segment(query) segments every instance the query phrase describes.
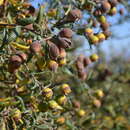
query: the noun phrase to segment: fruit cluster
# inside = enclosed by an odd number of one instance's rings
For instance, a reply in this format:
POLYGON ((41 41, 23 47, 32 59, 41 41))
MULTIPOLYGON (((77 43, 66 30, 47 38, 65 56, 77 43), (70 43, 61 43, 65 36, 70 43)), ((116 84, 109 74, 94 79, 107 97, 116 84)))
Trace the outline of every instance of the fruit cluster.
MULTIPOLYGON (((9 130, 16 129, 21 130, 32 129, 56 129, 58 130, 63 129, 67 130, 72 129, 77 129, 83 126, 86 116, 90 116, 93 120, 92 111, 86 111, 86 105, 90 109, 98 110, 101 108, 105 94, 102 89, 91 90, 91 88, 87 87, 87 83, 90 79, 87 78, 89 72, 87 72, 89 64, 96 62, 99 58, 98 54, 92 54, 88 57, 80 54, 77 59, 75 54, 77 47, 73 39, 75 35, 80 34, 88 40, 90 45, 97 45, 110 37, 111 33, 109 27, 110 25, 107 20, 107 16, 114 16, 117 12, 117 5, 122 3, 123 0, 91 0, 63 1, 48 1, 48 4, 44 3, 36 9, 26 0, 0 0, 0 11, 3 12, 0 16, 0 88, 1 92, 0 100, 1 124, 0 128, 9 130), (85 104, 83 99, 80 100, 79 92, 86 92, 85 104), (85 25, 82 21, 87 14, 89 16, 85 25), (96 33, 95 28, 98 28, 100 31, 96 33), (91 99, 87 104, 87 99, 91 99)), ((109 71, 105 71, 102 75, 106 77, 110 74, 109 71)), ((124 13, 122 7, 119 12, 122 16, 124 13)))

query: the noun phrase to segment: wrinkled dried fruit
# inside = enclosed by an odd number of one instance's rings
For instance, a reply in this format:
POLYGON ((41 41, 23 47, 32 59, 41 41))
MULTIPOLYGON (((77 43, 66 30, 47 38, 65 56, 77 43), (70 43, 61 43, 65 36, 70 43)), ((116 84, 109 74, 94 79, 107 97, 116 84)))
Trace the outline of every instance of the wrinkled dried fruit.
POLYGON ((31 44, 30 45, 30 51, 34 53, 37 53, 41 51, 41 45, 39 41, 35 41, 31 44))
POLYGON ((62 29, 59 33, 59 36, 62 37, 68 38, 72 38, 73 32, 72 30, 68 28, 66 28, 62 29))

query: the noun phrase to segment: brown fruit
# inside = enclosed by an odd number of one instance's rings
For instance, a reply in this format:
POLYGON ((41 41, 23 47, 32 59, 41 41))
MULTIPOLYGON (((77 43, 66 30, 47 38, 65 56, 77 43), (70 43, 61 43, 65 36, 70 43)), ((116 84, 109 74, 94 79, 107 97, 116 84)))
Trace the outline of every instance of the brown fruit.
POLYGON ((85 70, 78 70, 78 76, 81 80, 85 80, 87 77, 87 72, 86 74, 85 70))
POLYGON ((116 0, 109 0, 110 3, 112 7, 116 6, 118 3, 118 1, 116 0))
POLYGON ((111 7, 110 3, 106 0, 104 2, 103 0, 101 7, 104 13, 105 12, 110 12, 108 11, 112 8, 111 7))
POLYGON ((84 59, 85 58, 83 54, 82 54, 77 57, 77 61, 83 63, 84 59))
POLYGON ((89 65, 90 63, 91 65, 91 61, 90 58, 86 57, 84 58, 84 62, 83 62, 85 67, 89 65))
POLYGON ((49 47, 49 54, 52 60, 53 59, 57 59, 60 53, 59 50, 59 48, 57 47, 58 46, 53 43, 54 42, 48 41, 49 47))
POLYGON ((37 53, 41 51, 41 45, 39 41, 35 41, 31 44, 30 45, 30 51, 34 53, 37 53))
POLYGON ((61 37, 72 38, 73 32, 72 30, 68 28, 65 28, 61 30, 59 34, 60 36, 61 37))
POLYGON ((102 13, 101 9, 96 9, 94 12, 94 16, 98 16, 102 15, 102 13))
POLYGON ((62 48, 66 48, 64 49, 69 48, 70 48, 72 44, 71 40, 67 38, 63 37, 58 37, 58 39, 57 44, 62 48))
POLYGON ((70 22, 76 22, 74 21, 78 20, 82 18, 82 12, 78 9, 74 9, 72 10, 71 10, 67 16, 67 21, 70 22))
POLYGON ((102 33, 105 35, 106 39, 110 37, 111 36, 111 32, 108 30, 106 30, 102 33))
POLYGON ((124 15, 124 9, 122 7, 119 11, 120 15, 124 15))
POLYGON ((108 22, 104 22, 106 23, 102 23, 101 26, 102 30, 104 30, 104 31, 108 29, 110 25, 108 22))
POLYGON ((17 52, 16 55, 18 55, 22 60, 22 62, 25 62, 27 59, 27 54, 23 52, 17 52))
POLYGON ((73 103, 74 107, 79 108, 80 108, 80 102, 76 100, 74 100, 73 103))
POLYGON ((84 68, 84 66, 82 62, 78 61, 76 61, 76 67, 78 71, 81 70, 85 69, 84 68))

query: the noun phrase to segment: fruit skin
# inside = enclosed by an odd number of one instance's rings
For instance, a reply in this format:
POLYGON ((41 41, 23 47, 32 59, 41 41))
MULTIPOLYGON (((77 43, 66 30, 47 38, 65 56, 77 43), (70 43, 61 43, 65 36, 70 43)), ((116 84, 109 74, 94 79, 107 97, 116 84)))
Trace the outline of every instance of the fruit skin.
POLYGON ((87 77, 87 74, 84 69, 82 70, 78 70, 78 77, 82 80, 84 81, 87 77))
POLYGON ((59 66, 67 65, 66 64, 66 58, 63 58, 59 60, 59 66))
POLYGON ((34 53, 37 53, 41 51, 41 45, 39 41, 35 41, 31 44, 30 45, 30 51, 34 53))
POLYGON ((61 105, 65 105, 67 101, 67 97, 65 96, 60 96, 62 97, 58 98, 58 103, 61 105))
POLYGON ((109 14, 110 15, 112 16, 116 14, 117 12, 117 11, 116 7, 114 7, 110 9, 109 14))
POLYGON ((69 85, 67 84, 63 84, 61 87, 62 92, 66 95, 69 95, 67 94, 71 93, 71 89, 69 85))
POLYGON ((103 12, 110 12, 108 11, 112 8, 111 7, 110 3, 106 0, 104 2, 103 0, 101 7, 103 12))
POLYGON ((11 113, 14 120, 17 121, 21 120, 22 115, 21 117, 21 111, 18 109, 14 109, 16 110, 11 112, 13 113, 11 113))
POLYGON ((86 28, 85 31, 86 36, 93 35, 93 30, 90 28, 86 28))
POLYGON ((104 95, 103 91, 99 89, 99 90, 96 91, 98 97, 99 96, 101 98, 105 97, 104 96, 104 95))
POLYGON ((17 52, 16 55, 18 55, 22 60, 22 62, 25 62, 27 59, 27 54, 23 52, 17 52))
POLYGON ((103 31, 108 30, 108 29, 110 25, 108 22, 104 22, 106 23, 101 23, 101 27, 103 31))
POLYGON ((52 89, 48 88, 43 89, 43 93, 42 91, 43 96, 44 96, 48 99, 52 98, 53 94, 53 93, 52 89))
POLYGON ((60 125, 65 123, 65 118, 63 117, 59 117, 58 119, 57 117, 56 123, 60 124, 60 125))
POLYGON ((57 10, 55 9, 50 9, 47 14, 49 17, 55 17, 57 13, 57 10))
POLYGON ((53 109, 57 109, 61 110, 64 109, 60 106, 59 105, 56 101, 52 100, 50 101, 49 102, 49 107, 53 109))
POLYGON ((97 45, 95 44, 99 43, 99 38, 95 35, 91 35, 89 38, 91 42, 91 43, 97 45))
POLYGON ((58 46, 65 49, 68 48, 70 48, 72 44, 71 40, 67 38, 63 37, 58 37, 57 42, 58 46))
POLYGON ((20 56, 16 55, 14 55, 10 57, 8 67, 8 71, 11 73, 17 72, 16 71, 20 66, 22 64, 22 60, 20 56))
POLYGON ((108 39, 111 35, 112 34, 109 30, 105 30, 104 32, 103 30, 103 34, 104 34, 106 39, 108 39))
POLYGON ((78 110, 77 114, 79 114, 77 115, 81 117, 85 116, 85 111, 83 109, 79 109, 81 110, 78 110))
POLYGON ((97 108, 100 108, 101 106, 101 101, 97 99, 95 99, 94 98, 93 103, 97 108))
POLYGON ((61 59, 65 58, 67 54, 66 53, 65 49, 61 48, 59 50, 59 57, 57 58, 61 59))
POLYGON ((84 66, 85 67, 89 65, 90 63, 91 65, 91 61, 90 58, 86 57, 85 57, 83 62, 84 66))
POLYGON ((53 43, 54 42, 49 41, 47 42, 49 46, 49 52, 50 58, 54 60, 57 59, 60 53, 58 46, 53 43))
POLYGON ((67 16, 67 18, 66 18, 68 22, 74 22, 82 18, 82 12, 78 9, 75 9, 71 10, 67 16))
POLYGON ((48 68, 52 71, 56 72, 58 68, 58 63, 56 61, 52 60, 50 60, 48 64, 48 68))
POLYGON ((102 15, 102 16, 99 17, 99 22, 102 23, 106 23, 107 22, 106 17, 102 15))
POLYGON ((91 61, 94 62, 98 60, 99 58, 97 54, 92 54, 90 57, 91 61))
POLYGON ((73 32, 71 29, 67 28, 63 28, 59 33, 60 38, 61 37, 72 38, 73 32))
POLYGON ((120 15, 124 15, 124 9, 122 7, 119 11, 120 15))
POLYGON ((103 33, 99 33, 98 35, 97 33, 97 37, 98 37, 100 42, 104 41, 106 38, 104 34, 103 33))

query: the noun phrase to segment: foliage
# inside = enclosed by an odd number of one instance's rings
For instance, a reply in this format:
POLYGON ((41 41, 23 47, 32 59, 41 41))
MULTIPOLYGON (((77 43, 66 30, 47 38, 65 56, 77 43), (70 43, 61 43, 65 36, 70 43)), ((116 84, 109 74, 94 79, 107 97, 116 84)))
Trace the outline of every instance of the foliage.
POLYGON ((112 16, 119 12, 121 16, 125 13, 121 7, 119 10, 115 7, 125 4, 123 0, 103 0, 60 0, 50 0, 45 2, 36 9, 26 0, 0 0, 0 11, 4 13, 0 13, 0 87, 1 91, 0 100, 0 118, 1 124, 0 128, 3 130, 34 130, 50 130, 54 129, 61 130, 87 130, 85 129, 96 130, 106 129, 117 130, 130 129, 129 121, 129 117, 126 117, 130 114, 129 107, 129 93, 123 93, 128 90, 129 80, 129 73, 130 69, 129 66, 122 65, 115 68, 116 60, 112 61, 106 65, 99 63, 101 58, 96 54, 92 54, 87 57, 81 54, 78 57, 75 53, 77 48, 81 47, 81 43, 74 42, 74 36, 79 37, 79 35, 85 36, 85 39, 89 41, 90 51, 95 47, 98 47, 103 41, 108 39, 111 35, 110 28, 109 30, 110 25, 107 19, 108 16, 112 16))

